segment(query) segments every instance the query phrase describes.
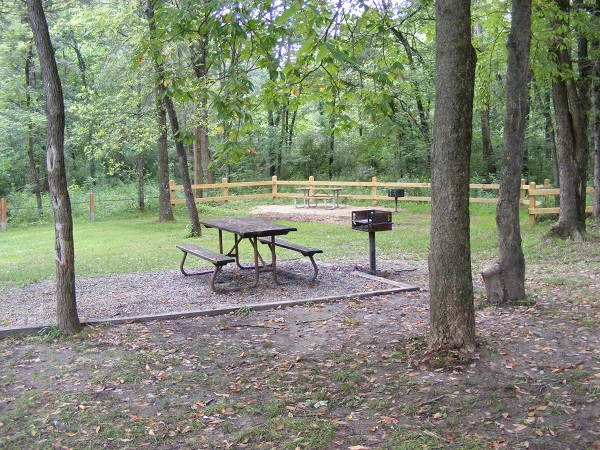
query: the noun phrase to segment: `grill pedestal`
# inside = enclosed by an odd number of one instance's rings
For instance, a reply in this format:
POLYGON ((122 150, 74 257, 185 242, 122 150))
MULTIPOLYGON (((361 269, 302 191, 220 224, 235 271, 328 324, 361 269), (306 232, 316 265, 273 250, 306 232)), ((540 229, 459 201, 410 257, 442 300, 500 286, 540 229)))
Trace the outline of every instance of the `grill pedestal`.
POLYGON ((395 211, 393 212, 398 212, 398 198, 400 197, 404 197, 404 189, 388 189, 388 197, 391 197, 395 199, 395 211))
POLYGON ((362 210, 358 211, 352 211, 352 228, 359 231, 369 232, 369 246, 370 274, 376 274, 376 256, 375 233, 381 231, 385 231, 392 230, 392 213, 390 212, 378 210, 362 210))

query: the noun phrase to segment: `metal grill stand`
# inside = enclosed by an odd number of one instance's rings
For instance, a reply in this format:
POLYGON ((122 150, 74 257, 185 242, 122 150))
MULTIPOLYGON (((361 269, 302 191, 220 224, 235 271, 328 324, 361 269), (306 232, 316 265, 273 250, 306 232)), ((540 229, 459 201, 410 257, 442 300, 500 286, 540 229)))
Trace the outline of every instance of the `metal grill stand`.
POLYGON ((370 274, 376 274, 376 256, 375 233, 379 231, 385 231, 392 230, 392 212, 373 210, 361 210, 359 211, 352 211, 352 228, 356 230, 367 232, 369 233, 369 246, 370 274))
POLYGON ((395 208, 394 212, 398 212, 398 198, 400 197, 404 197, 404 189, 388 189, 388 197, 393 197, 395 201, 395 208))

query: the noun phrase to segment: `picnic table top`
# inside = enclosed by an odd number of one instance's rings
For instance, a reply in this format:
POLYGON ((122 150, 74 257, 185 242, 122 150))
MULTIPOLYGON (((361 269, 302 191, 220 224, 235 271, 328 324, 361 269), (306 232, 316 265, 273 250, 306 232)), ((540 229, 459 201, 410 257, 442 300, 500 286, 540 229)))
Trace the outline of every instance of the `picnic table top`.
POLYGON ((267 220, 250 217, 229 217, 224 218, 205 220, 200 220, 200 224, 208 228, 214 228, 233 233, 243 238, 282 235, 287 234, 292 231, 297 231, 296 227, 281 225, 267 220))

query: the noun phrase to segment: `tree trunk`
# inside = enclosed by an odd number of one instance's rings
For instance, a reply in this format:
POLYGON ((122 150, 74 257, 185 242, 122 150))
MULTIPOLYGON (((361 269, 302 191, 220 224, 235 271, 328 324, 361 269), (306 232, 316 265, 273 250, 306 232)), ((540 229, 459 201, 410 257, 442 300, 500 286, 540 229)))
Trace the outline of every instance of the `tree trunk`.
POLYGON ((493 149, 491 137, 491 130, 489 116, 489 104, 485 103, 481 110, 482 145, 482 158, 486 168, 486 173, 488 181, 490 181, 490 175, 496 173, 496 166, 493 157, 493 149))
POLYGON ((138 151, 137 156, 137 163, 138 185, 138 208, 141 212, 145 212, 144 177, 144 163, 143 152, 138 151))
POLYGON ((517 301, 525 297, 525 260, 522 248, 519 213, 520 188, 525 144, 526 121, 528 110, 529 59, 531 35, 531 0, 512 0, 512 10, 511 29, 507 42, 506 99, 506 115, 504 127, 504 147, 499 190, 499 199, 496 212, 499 250, 498 270, 482 273, 484 280, 493 274, 498 274, 501 289, 492 293, 486 284, 487 298, 491 301, 498 294, 496 301, 500 303, 517 301))
MULTIPOLYGON (((587 99, 589 95, 589 69, 587 57, 587 40, 582 50, 582 44, 580 39, 579 45, 580 89, 579 93, 573 78, 568 78, 567 73, 572 71, 572 64, 566 41, 566 36, 559 34, 553 44, 552 51, 556 58, 557 67, 562 76, 557 76, 553 81, 553 95, 556 121, 560 187, 560 200, 559 221, 549 230, 549 236, 578 241, 583 240, 586 230, 585 215, 586 197, 585 190, 587 175, 587 162, 589 155, 589 144, 587 135, 588 127, 588 112, 587 99)), ((561 11, 566 14, 569 10, 569 0, 555 0, 561 11)), ((566 29, 566 19, 557 20, 557 29, 566 29)))
MULTIPOLYGON (((171 128, 174 138, 179 160, 180 173, 189 217, 193 236, 201 236, 201 231, 198 213, 192 188, 189 173, 189 169, 186 152, 183 144, 180 138, 180 129, 178 120, 174 106, 171 98, 164 94, 164 100, 171 126, 171 128)), ((162 82, 160 85, 164 88, 164 84, 162 82)))
MULTIPOLYGON (((205 182, 210 184, 214 183, 214 176, 210 164, 212 160, 210 153, 208 127, 209 114, 208 109, 208 100, 206 94, 203 94, 198 107, 199 111, 196 116, 198 122, 194 132, 194 181, 196 185, 205 182)), ((207 49, 209 37, 206 33, 202 33, 195 42, 190 45, 190 53, 192 65, 196 77, 201 83, 205 83, 209 71, 207 53, 207 49)))
MULTIPOLYGON (((170 201, 168 157, 167 130, 167 114, 164 103, 162 99, 163 92, 162 77, 162 69, 154 57, 154 63, 156 75, 156 105, 158 130, 157 149, 159 201, 159 222, 164 223, 174 221, 173 208, 170 201)), ((148 0, 146 12, 151 37, 155 34, 154 13, 154 0, 148 0)))
MULTIPOLYGON (((600 58, 595 59, 592 79, 594 80, 592 90, 594 105, 594 115, 592 135, 593 135, 593 146, 594 158, 593 175, 595 190, 594 188, 593 210, 594 218, 596 223, 600 223, 600 58)), ((597 41, 593 45, 596 53, 599 50, 600 46, 597 41)))
POLYGON ((41 0, 27 0, 28 14, 39 58, 46 94, 47 134, 46 154, 49 185, 55 225, 57 318, 59 331, 68 334, 77 333, 81 328, 76 306, 73 227, 72 213, 65 170, 64 151, 64 138, 65 118, 63 93, 46 20, 41 0))
MULTIPOLYGON (((156 100, 157 120, 158 130, 157 149, 159 196, 159 223, 171 222, 175 220, 173 212, 173 208, 170 201, 169 179, 168 156, 167 133, 167 115, 164 103, 161 99, 161 92, 157 85, 156 100)), ((156 65, 157 73, 158 75, 158 65, 156 65)))
MULTIPOLYGON (((30 177, 30 183, 35 195, 37 205, 38 215, 39 219, 43 217, 43 209, 41 193, 41 186, 38 174, 37 164, 35 158, 35 149, 34 126, 31 117, 28 121, 28 154, 30 177)), ((32 80, 33 66, 33 48, 30 44, 25 65, 26 93, 26 105, 28 113, 32 114, 31 107, 31 95, 30 93, 35 87, 32 80)))
POLYGON ((434 121, 434 136, 431 160, 431 185, 432 209, 429 261, 430 295, 430 347, 434 349, 458 349, 468 355, 475 350, 475 325, 470 245, 469 190, 474 86, 476 55, 471 43, 470 0, 437 0, 436 5, 436 99, 434 121))

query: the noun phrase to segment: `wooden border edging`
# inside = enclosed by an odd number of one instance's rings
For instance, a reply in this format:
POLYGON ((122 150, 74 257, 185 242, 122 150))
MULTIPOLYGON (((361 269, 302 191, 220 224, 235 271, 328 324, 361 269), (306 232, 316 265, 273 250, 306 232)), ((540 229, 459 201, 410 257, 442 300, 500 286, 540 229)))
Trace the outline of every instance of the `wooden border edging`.
MULTIPOLYGON (((208 317, 231 314, 239 310, 242 307, 238 306, 236 307, 227 307, 208 310, 185 311, 142 316, 133 316, 110 319, 99 319, 82 322, 82 326, 94 326, 106 324, 111 324, 113 325, 131 323, 140 323, 154 321, 182 319, 201 317, 208 317)), ((408 292, 420 289, 415 286, 404 285, 406 286, 374 291, 335 295, 331 296, 313 298, 309 299, 274 302, 246 305, 242 306, 256 311, 260 311, 304 305, 310 303, 322 303, 333 302, 345 299, 356 298, 366 298, 381 295, 388 295, 401 292, 408 292)), ((34 335, 50 325, 16 328, 0 328, 0 339, 15 336, 34 335)), ((394 284, 397 282, 391 283, 387 280, 380 278, 381 283, 394 284)))

